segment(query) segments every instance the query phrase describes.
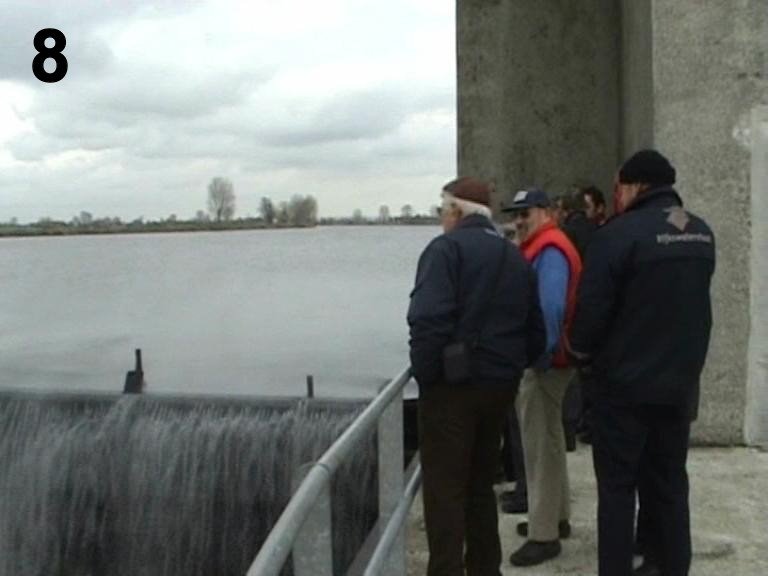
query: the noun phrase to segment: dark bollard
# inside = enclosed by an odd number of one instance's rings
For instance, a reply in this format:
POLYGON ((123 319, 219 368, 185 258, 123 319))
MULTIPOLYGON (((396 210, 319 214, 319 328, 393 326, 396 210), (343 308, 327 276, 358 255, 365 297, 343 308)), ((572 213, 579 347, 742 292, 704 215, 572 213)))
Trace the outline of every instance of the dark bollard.
POLYGON ((307 398, 314 398, 314 383, 313 376, 311 375, 307 375, 306 379, 307 389, 307 398))
POLYGON ((144 375, 142 364, 141 351, 140 349, 135 349, 135 369, 126 373, 124 388, 123 393, 128 394, 139 394, 143 392, 145 386, 144 375))

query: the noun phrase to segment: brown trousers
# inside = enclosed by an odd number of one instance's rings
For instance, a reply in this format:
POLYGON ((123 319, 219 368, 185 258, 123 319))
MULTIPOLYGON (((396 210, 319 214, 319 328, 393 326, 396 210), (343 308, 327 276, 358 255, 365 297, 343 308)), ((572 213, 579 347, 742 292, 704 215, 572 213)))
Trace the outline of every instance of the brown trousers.
POLYGON ((499 462, 499 448, 503 419, 513 404, 518 384, 510 382, 508 386, 472 385, 449 387, 434 387, 421 391, 419 401, 420 452, 423 475, 423 503, 429 550, 428 576, 464 576, 465 572, 469 576, 500 576, 501 548, 498 530, 497 504, 493 488, 493 483, 499 462))

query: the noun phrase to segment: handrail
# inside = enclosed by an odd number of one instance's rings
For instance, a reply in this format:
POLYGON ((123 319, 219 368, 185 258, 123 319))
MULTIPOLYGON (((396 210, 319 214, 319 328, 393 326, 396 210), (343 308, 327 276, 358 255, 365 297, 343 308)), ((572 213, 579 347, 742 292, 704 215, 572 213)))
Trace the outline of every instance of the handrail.
POLYGON ((406 488, 402 498, 399 503, 382 534, 378 544, 364 572, 363 576, 378 576, 382 569, 396 540, 400 533, 401 529, 407 518, 411 506, 421 484, 421 466, 419 462, 415 467, 406 488))
POLYGON ((410 366, 388 383, 376 397, 311 468, 272 529, 248 571, 246 576, 278 576, 290 553, 297 536, 322 490, 328 486, 333 475, 358 442, 365 438, 366 434, 376 425, 379 418, 389 405, 398 395, 410 379, 411 371, 410 366))

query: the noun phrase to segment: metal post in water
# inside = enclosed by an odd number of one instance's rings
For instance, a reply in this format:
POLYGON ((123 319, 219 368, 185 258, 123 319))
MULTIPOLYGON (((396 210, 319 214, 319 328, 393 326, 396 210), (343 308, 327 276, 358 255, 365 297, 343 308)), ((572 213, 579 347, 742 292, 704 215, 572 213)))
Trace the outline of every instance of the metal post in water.
POLYGON ((307 375, 306 379, 307 391, 307 398, 314 398, 314 383, 313 376, 311 375, 307 375))
POLYGON ((143 367, 142 362, 141 349, 135 349, 135 366, 134 370, 127 372, 125 380, 123 393, 130 394, 139 394, 143 392, 145 385, 143 367))

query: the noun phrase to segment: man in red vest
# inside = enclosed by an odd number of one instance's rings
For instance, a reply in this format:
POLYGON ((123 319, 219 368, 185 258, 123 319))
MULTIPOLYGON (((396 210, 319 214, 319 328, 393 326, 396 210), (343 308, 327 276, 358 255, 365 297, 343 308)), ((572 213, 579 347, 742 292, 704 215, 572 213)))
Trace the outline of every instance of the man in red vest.
POLYGON ((518 524, 518 534, 528 537, 526 543, 510 557, 511 564, 518 566, 536 565, 561 554, 560 539, 570 536, 569 484, 566 463, 566 450, 562 419, 562 402, 572 374, 565 352, 564 340, 573 316, 582 263, 577 250, 558 226, 552 215, 550 200, 544 191, 534 188, 517 192, 512 204, 503 210, 513 213, 521 250, 537 273, 540 300, 546 327, 547 343, 545 353, 533 362, 533 366, 524 376, 515 405, 520 422, 528 491, 528 509, 529 521, 518 524))

